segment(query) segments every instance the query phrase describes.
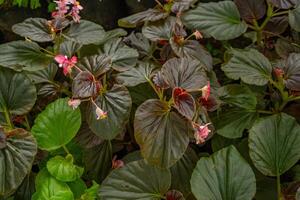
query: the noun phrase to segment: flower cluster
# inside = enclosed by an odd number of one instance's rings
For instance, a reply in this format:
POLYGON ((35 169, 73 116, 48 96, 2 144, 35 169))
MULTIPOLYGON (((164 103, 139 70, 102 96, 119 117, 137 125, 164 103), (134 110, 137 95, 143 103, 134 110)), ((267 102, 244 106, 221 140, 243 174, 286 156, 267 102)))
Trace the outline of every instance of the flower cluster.
POLYGON ((70 73, 71 73, 72 69, 75 65, 77 63, 77 59, 78 60, 76 56, 72 56, 70 59, 65 55, 64 55, 58 54, 60 55, 56 55, 54 59, 55 59, 55 60, 59 65, 59 67, 63 68, 63 72, 65 76, 70 73))
POLYGON ((75 22, 79 23, 81 17, 79 15, 80 10, 84 9, 83 8, 78 1, 74 0, 59 0, 57 1, 53 1, 57 4, 56 11, 52 12, 52 17, 55 18, 64 18, 67 16, 71 16, 75 22))
POLYGON ((204 124, 205 125, 200 125, 196 123, 193 123, 193 127, 195 131, 194 134, 194 136, 196 140, 196 144, 201 144, 205 142, 205 140, 208 136, 211 131, 210 129, 209 131, 208 125, 210 125, 210 123, 204 124))

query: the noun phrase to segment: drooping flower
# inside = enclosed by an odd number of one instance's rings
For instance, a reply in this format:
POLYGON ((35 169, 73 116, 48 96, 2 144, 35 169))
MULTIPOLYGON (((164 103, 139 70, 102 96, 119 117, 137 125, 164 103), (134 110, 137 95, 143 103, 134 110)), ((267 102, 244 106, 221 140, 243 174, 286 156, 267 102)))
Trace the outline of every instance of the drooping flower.
POLYGON ((203 37, 202 33, 200 31, 197 30, 193 33, 195 37, 198 41, 199 40, 203 38, 203 37))
POLYGON ((210 129, 209 131, 208 125, 210 125, 210 123, 204 124, 205 125, 200 125, 196 123, 193 123, 193 127, 195 131, 194 134, 194 136, 196 140, 196 144, 201 144, 205 142, 205 140, 208 136, 211 131, 210 129))
POLYGON ((57 5, 56 10, 57 10, 54 16, 53 16, 53 12, 52 15, 52 17, 59 16, 60 17, 64 16, 68 11, 69 9, 69 5, 68 7, 69 1, 67 0, 57 0, 59 1, 54 1, 57 5))
POLYGON ((211 90, 210 86, 210 82, 208 80, 208 84, 202 88, 201 87, 202 94, 202 98, 203 98, 207 101, 210 95, 210 90, 211 90))
POLYGON ((96 119, 98 120, 107 118, 107 112, 103 111, 100 107, 96 106, 96 112, 95 110, 96 114, 96 119))
POLYGON ((283 69, 276 67, 278 68, 276 68, 273 70, 276 77, 277 78, 282 78, 284 74, 284 73, 283 69))
POLYGON ((124 166, 124 162, 122 160, 118 160, 116 154, 113 158, 112 163, 112 167, 113 169, 117 169, 123 167, 124 166))
POLYGON ((63 72, 65 76, 66 75, 71 72, 72 68, 74 67, 77 62, 77 58, 76 56, 72 56, 69 60, 68 57, 66 55, 62 55, 60 54, 54 57, 55 61, 60 65, 58 66, 63 68, 63 72))
POLYGON ((72 9, 71 10, 71 15, 74 21, 78 23, 80 22, 80 18, 81 18, 79 15, 80 10, 84 9, 83 8, 78 1, 74 0, 71 0, 71 2, 73 5, 72 9))
POLYGON ((68 101, 68 105, 72 107, 74 111, 76 109, 77 109, 80 104, 81 104, 81 100, 79 99, 71 99, 68 101))

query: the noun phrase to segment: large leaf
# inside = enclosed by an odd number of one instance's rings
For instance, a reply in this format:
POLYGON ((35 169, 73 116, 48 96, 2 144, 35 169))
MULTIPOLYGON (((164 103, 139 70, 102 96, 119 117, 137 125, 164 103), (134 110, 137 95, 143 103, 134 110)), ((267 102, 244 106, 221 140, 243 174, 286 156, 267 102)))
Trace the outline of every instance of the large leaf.
POLYGON ((256 85, 266 85, 271 77, 272 67, 268 60, 265 56, 254 49, 243 50, 237 49, 233 49, 229 52, 232 54, 232 57, 227 64, 222 67, 222 69, 229 78, 236 80, 240 79, 246 83, 256 85))
POLYGON ((1 45, 0 46, 1 51, 0 52, 0 64, 1 66, 10 67, 14 67, 18 65, 24 66, 23 69, 29 71, 33 71, 45 68, 48 66, 53 59, 52 57, 40 51, 40 48, 38 44, 33 42, 25 41, 12 41, 14 42, 5 43, 1 45))
POLYGON ((76 76, 73 80, 72 86, 72 90, 73 98, 87 98, 97 96, 98 92, 99 92, 100 84, 99 82, 95 80, 95 78, 91 72, 87 71, 81 71, 80 73, 76 75, 76 76))
POLYGON ((34 84, 46 83, 50 83, 50 84, 54 83, 54 79, 56 75, 58 68, 56 64, 50 64, 47 68, 31 72, 27 72, 27 74, 31 80, 32 80, 34 84))
POLYGON ((282 9, 288 9, 295 6, 299 4, 299 0, 267 0, 275 6, 282 9))
POLYGON ((293 10, 290 10, 289 13, 289 23, 292 28, 297 31, 300 32, 300 27, 299 23, 300 17, 300 5, 298 6, 293 10))
POLYGON ((235 199, 246 200, 250 200, 254 197, 256 190, 255 176, 250 166, 242 157, 239 153, 234 146, 229 146, 218 151, 208 158, 201 158, 198 162, 196 167, 192 175, 191 181, 192 191, 198 200, 214 199, 223 200, 231 200, 235 199))
POLYGON ((85 149, 83 159, 84 157, 85 168, 88 179, 95 180, 100 183, 104 180, 109 173, 111 169, 112 165, 112 146, 110 141, 106 140, 105 141, 98 145, 91 148, 85 149))
POLYGON ((187 90, 191 90, 200 89, 207 84, 207 78, 204 72, 202 71, 200 62, 199 61, 187 58, 172 58, 165 63, 162 68, 162 74, 165 80, 172 88, 176 87, 180 87, 187 90))
MULTIPOLYGON (((26 175, 30 172, 35 156, 37 152, 37 145, 35 139, 29 133, 22 129, 16 129, 6 134, 11 136, 0 142, 0 173, 1 177, 0 182, 0 196, 7 196, 13 193, 18 187, 22 182, 26 175), (6 145, 1 145, 2 141, 6 145)), ((2 137, 1 134, 5 134, 0 132, 0 137, 2 137)))
POLYGON ((176 13, 180 13, 184 11, 189 9, 189 7, 194 3, 198 1, 196 0, 173 0, 173 2, 171 3, 173 3, 171 8, 172 12, 176 13))
POLYGON ((225 137, 230 138, 238 138, 242 137, 244 129, 250 129, 254 122, 258 117, 258 113, 249 110, 237 108, 238 109, 231 109, 223 111, 213 120, 218 134, 225 137))
POLYGON ((183 16, 183 21, 186 26, 191 29, 197 29, 204 32, 204 33, 213 37, 218 40, 227 40, 235 38, 239 36, 244 33, 247 29, 246 23, 240 20, 240 15, 238 10, 234 2, 230 1, 223 1, 219 2, 201 3, 194 9, 187 11, 183 16))
POLYGON ((39 148, 43 149, 48 151, 57 149, 70 142, 75 136, 80 127, 81 123, 81 115, 79 109, 73 110, 69 105, 68 107, 67 99, 59 99, 54 102, 48 105, 44 111, 38 115, 39 116, 35 119, 35 123, 32 129, 32 133, 37 140, 39 148))
POLYGON ((103 182, 100 189, 99 193, 100 197, 104 200, 160 200, 163 196, 168 190, 170 186, 171 182, 171 176, 169 171, 165 169, 160 169, 147 164, 144 160, 132 162, 119 169, 113 171, 103 182))
POLYGON ((103 53, 111 59, 112 65, 113 68, 118 71, 124 71, 129 69, 134 66, 136 65, 137 59, 139 55, 137 51, 127 46, 123 43, 121 38, 117 38, 109 41, 104 44, 103 49, 103 53))
POLYGON ((55 36, 55 32, 51 32, 51 28, 49 23, 46 19, 42 18, 29 18, 27 19, 21 23, 16 24, 12 27, 12 31, 19 35, 23 37, 26 37, 34 41, 41 42, 49 42, 53 40, 55 36))
POLYGON ((135 137, 137 142, 141 148, 141 152, 144 158, 150 163, 164 168, 168 168, 175 164, 183 155, 188 145, 189 139, 188 135, 191 133, 192 128, 190 122, 175 112, 171 111, 167 103, 152 99, 147 101, 140 105, 136 112, 134 121, 135 137))
POLYGON ((150 41, 141 33, 136 33, 132 32, 129 36, 125 37, 123 41, 128 45, 133 48, 137 50, 139 52, 140 56, 140 57, 151 56, 152 54, 153 45, 151 45, 150 41))
POLYGON ((148 9, 148 10, 134 14, 132 15, 118 20, 118 25, 121 27, 130 28, 134 28, 138 25, 143 22, 150 21, 156 21, 165 18, 169 15, 168 13, 163 11, 159 9, 148 9))
POLYGON ((30 172, 29 173, 25 178, 24 178, 22 183, 14 194, 14 200, 31 200, 32 195, 35 193, 35 174, 30 172))
POLYGON ((26 75, 22 73, 16 72, 12 70, 0 67, 0 86, 1 84, 0 91, 0 112, 5 112, 6 110, 13 114, 20 115, 24 114, 30 111, 34 105, 37 97, 36 91, 35 87, 31 81, 26 75))
POLYGON ((66 183, 58 181, 48 173, 47 169, 44 168, 43 170, 38 173, 36 180, 36 193, 32 196, 32 200, 74 200, 74 198, 73 194, 71 190, 66 183))
POLYGON ((65 158, 61 156, 56 156, 50 159, 47 163, 47 168, 48 172, 58 180, 64 182, 69 182, 74 181, 80 178, 83 173, 84 169, 73 164, 73 159, 72 155, 68 154, 65 158))
POLYGON ((236 4, 242 18, 247 21, 251 23, 254 21, 252 20, 258 20, 262 18, 265 15, 266 11, 266 5, 265 0, 234 0, 235 5, 236 4))
POLYGON ((108 57, 104 55, 92 55, 94 56, 90 56, 82 58, 78 64, 78 67, 82 69, 82 70, 86 70, 93 74, 96 77, 98 77, 102 75, 108 71, 111 67, 111 59, 108 57))
POLYGON ((232 85, 227 85, 220 88, 219 87, 218 93, 219 99, 228 104, 242 108, 251 110, 255 110, 257 102, 255 94, 246 86, 235 84, 230 84, 232 85))
POLYGON ((286 114, 282 113, 282 114, 275 115, 258 120, 250 130, 249 138, 249 142, 250 156, 256 168, 265 175, 270 176, 274 176, 281 175, 293 166, 300 158, 300 127, 294 118, 286 114))
POLYGON ((142 83, 144 83, 151 79, 151 76, 155 68, 155 67, 152 63, 144 62, 138 62, 137 66, 130 69, 126 71, 119 73, 116 78, 117 82, 126 86, 132 87, 142 83))
POLYGON ((115 85, 114 84, 113 88, 97 97, 95 101, 98 106, 107 113, 107 118, 99 120, 96 120, 95 105, 91 103, 89 104, 86 113, 86 119, 92 131, 100 137, 104 139, 110 140, 114 138, 123 131, 127 122, 128 122, 131 109, 131 98, 129 93, 125 86, 115 85))
POLYGON ((67 33, 66 32, 67 39, 71 39, 74 41, 84 45, 97 43, 102 41, 105 36, 105 32, 102 26, 99 25, 93 22, 85 20, 81 20, 80 23, 77 23, 73 22, 70 27, 67 33))

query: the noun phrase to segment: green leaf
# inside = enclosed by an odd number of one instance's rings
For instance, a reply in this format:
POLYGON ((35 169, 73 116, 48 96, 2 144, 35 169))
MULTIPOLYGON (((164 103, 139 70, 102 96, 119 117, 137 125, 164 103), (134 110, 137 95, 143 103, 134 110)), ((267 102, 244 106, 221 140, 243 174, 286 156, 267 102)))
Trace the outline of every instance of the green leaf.
POLYGON ((23 37, 25 37, 30 39, 34 41, 41 42, 48 42, 53 41, 53 40, 55 37, 55 33, 51 32, 51 28, 48 21, 46 19, 42 18, 29 18, 27 19, 21 23, 20 23, 13 25, 12 30, 15 33, 23 37))
POLYGON ((0 183, 0 196, 8 196, 12 194, 21 184, 26 175, 31 171, 32 166, 35 156, 37 152, 37 145, 35 139, 29 133, 22 129, 16 129, 6 134, 11 136, 5 139, 5 146, 1 145, 0 152, 0 172, 1 176, 0 183))
POLYGON ((288 9, 297 5, 298 3, 299 5, 299 0, 267 0, 275 6, 282 9, 288 9))
POLYGON ((97 199, 97 194, 100 186, 94 181, 93 180, 93 185, 89 188, 85 190, 85 193, 81 196, 80 200, 93 200, 97 199))
POLYGON ((201 3, 194 9, 187 11, 183 16, 183 22, 188 28, 193 29, 197 29, 204 32, 204 33, 213 37, 218 40, 226 40, 233 39, 241 35, 246 32, 247 28, 247 24, 240 20, 240 15, 238 10, 234 2, 230 1, 223 1, 219 2, 201 3))
POLYGON ((68 154, 65 158, 61 156, 56 156, 50 159, 47 163, 47 168, 48 172, 58 180, 64 182, 70 182, 74 181, 82 176, 84 169, 73 164, 73 159, 72 155, 68 154))
POLYGON ((14 196, 13 200, 31 200, 32 195, 35 193, 35 174, 30 172, 29 173, 25 178, 24 178, 22 183, 14 194, 14 196))
POLYGON ((250 200, 254 197, 256 190, 255 176, 250 166, 242 157, 233 145, 228 147, 224 148, 207 158, 201 158, 198 162, 196 167, 192 175, 191 181, 192 191, 198 200, 215 199, 229 200, 233 199, 250 200))
POLYGON ((224 102, 237 107, 251 110, 255 110, 257 102, 255 94, 246 86, 245 85, 231 84, 232 85, 227 85, 220 88, 219 87, 218 93, 219 99, 223 101, 224 102))
POLYGON ((25 66, 21 69, 28 71, 34 71, 42 69, 47 67, 53 59, 52 57, 40 51, 40 48, 38 44, 33 42, 25 41, 12 41, 14 42, 5 43, 1 45, 0 46, 1 51, 0 52, 0 64, 1 66, 10 67, 14 67, 17 65, 25 66))
POLYGON ((300 18, 300 5, 298 6, 294 9, 293 10, 289 10, 289 23, 292 28, 298 32, 300 32, 300 26, 298 22, 299 22, 300 18))
POLYGON ((67 33, 65 33, 68 40, 69 38, 72 40, 83 45, 86 45, 101 42, 105 36, 105 32, 102 26, 99 25, 93 22, 85 20, 81 20, 80 23, 77 23, 73 22, 70 27, 67 33))
POLYGON ((39 148, 50 151, 57 149, 70 142, 74 138, 80 127, 81 123, 81 115, 79 109, 73 110, 68 104, 67 99, 59 99, 54 102, 48 105, 44 111, 38 115, 32 128, 32 133, 37 140, 39 148))
POLYGON ((224 137, 233 139, 242 137, 243 133, 244 130, 247 129, 251 128, 251 127, 254 122, 258 117, 258 113, 254 112, 256 111, 251 111, 243 109, 235 108, 237 109, 230 109, 222 112, 220 115, 213 119, 214 123, 215 128, 216 126, 217 132, 218 134, 224 137))
POLYGON ((186 58, 173 58, 169 60, 163 65, 163 66, 161 70, 165 81, 169 84, 171 88, 178 87, 180 87, 187 90, 193 90, 200 89, 206 85, 207 83, 207 78, 204 72, 202 71, 200 62, 199 61, 186 58))
POLYGON ((132 32, 129 36, 125 37, 123 41, 128 45, 133 48, 137 50, 140 55, 140 57, 144 57, 146 56, 151 57, 153 49, 153 45, 151 45, 150 41, 141 33, 136 33, 132 32))
POLYGON ((265 14, 267 9, 266 6, 266 4, 264 0, 234 0, 234 2, 236 5, 242 18, 243 19, 251 23, 254 21, 252 20, 258 20, 262 18, 265 14))
POLYGON ((72 192, 66 183, 58 181, 48 173, 47 169, 44 168, 43 170, 38 173, 36 180, 36 193, 32 196, 32 200, 74 200, 74 197, 72 192))
POLYGON ((240 79, 246 83, 249 84, 263 86, 261 85, 266 85, 271 77, 272 67, 268 59, 261 53, 254 49, 243 50, 239 49, 233 49, 229 51, 232 55, 232 57, 227 64, 222 67, 222 69, 229 78, 236 80, 240 79))
POLYGON ((126 71, 119 73, 116 78, 117 82, 123 85, 131 87, 137 86, 139 84, 144 83, 151 79, 151 75, 152 75, 155 68, 155 67, 152 63, 146 62, 138 62, 137 66, 130 69, 126 71))
POLYGON ((269 117, 263 118, 257 121, 250 130, 249 138, 249 142, 250 156, 256 168, 265 175, 270 176, 274 176, 281 175, 293 166, 300 158, 300 127, 294 118, 286 114, 282 113, 283 114, 274 115, 269 117))
POLYGON ((158 21, 157 22, 147 23, 142 29, 142 34, 147 38, 152 41, 157 42, 163 40, 169 40, 172 36, 174 27, 176 23, 176 18, 174 17, 168 17, 167 19, 158 21))
POLYGON ((34 84, 47 83, 53 83, 57 72, 58 68, 56 64, 50 64, 47 68, 31 72, 28 72, 26 73, 30 79, 31 79, 34 84))
POLYGON ((1 87, 0 88, 0 112, 5 112, 6 110, 12 114, 21 115, 27 113, 31 110, 35 103, 37 97, 35 85, 31 81, 26 75, 22 73, 16 72, 12 70, 0 67, 0 83, 1 87))
POLYGON ((96 119, 96 115, 95 111, 96 109, 95 104, 89 103, 86 111, 86 119, 89 125, 91 130, 102 139, 112 140, 113 139, 124 130, 126 123, 128 122, 131 109, 131 104, 132 104, 130 95, 126 87, 118 85, 114 85, 111 89, 107 91, 103 94, 99 95, 95 101, 98 106, 107 113, 107 118, 99 120, 96 119))
POLYGON ((111 173, 103 182, 100 189, 99 194, 102 200, 133 200, 131 199, 140 200, 161 200, 161 198, 168 190, 170 186, 171 182, 171 176, 169 171, 165 169, 160 169, 153 166, 147 164, 143 159, 139 161, 135 161, 128 164, 121 168, 112 171, 111 173))
POLYGON ((148 10, 134 14, 124 18, 118 20, 118 24, 120 27, 129 28, 134 28, 138 25, 144 22, 149 21, 157 21, 161 19, 166 18, 169 14, 166 12, 164 12, 159 9, 148 9, 148 10))
POLYGON ((111 169, 112 165, 112 153, 113 155, 112 149, 112 145, 110 141, 109 140, 105 140, 100 144, 91 148, 85 149, 83 158, 84 158, 85 169, 86 171, 86 175, 88 179, 95 180, 100 183, 104 180, 109 173, 111 169))
POLYGON ((192 129, 191 124, 189 121, 180 115, 173 111, 171 111, 166 102, 162 102, 158 100, 150 99, 140 105, 136 112, 134 121, 135 137, 137 142, 141 148, 141 152, 144 158, 150 163, 158 166, 164 168, 168 168, 175 164, 183 155, 188 145, 189 141, 188 135, 191 134, 192 129))
POLYGON ((216 152, 223 148, 231 145, 235 145, 240 143, 241 139, 232 139, 226 138, 222 136, 215 134, 217 135, 214 135, 211 141, 211 145, 213 152, 216 152))
MULTIPOLYGON (((83 44, 80 44, 71 40, 67 40, 63 41, 63 42, 59 44, 59 54, 66 55, 66 56, 71 57, 77 53, 75 52, 77 52, 81 49, 82 45, 83 44)), ((54 49, 56 47, 55 45, 54 49)))
POLYGON ((73 193, 75 199, 80 199, 80 197, 84 194, 87 189, 87 187, 85 183, 82 179, 78 179, 72 182, 69 182, 67 183, 69 187, 73 193))
POLYGON ((118 71, 125 71, 136 65, 137 60, 139 55, 137 51, 127 46, 122 42, 122 38, 118 38, 110 40, 109 41, 105 43, 103 47, 102 52, 111 59, 112 64, 112 68, 118 71))
POLYGON ((83 70, 86 70, 93 74, 95 77, 99 77, 105 73, 110 70, 112 63, 110 62, 112 62, 110 58, 104 55, 92 55, 94 56, 90 56, 82 58, 78 64, 78 67, 83 70))

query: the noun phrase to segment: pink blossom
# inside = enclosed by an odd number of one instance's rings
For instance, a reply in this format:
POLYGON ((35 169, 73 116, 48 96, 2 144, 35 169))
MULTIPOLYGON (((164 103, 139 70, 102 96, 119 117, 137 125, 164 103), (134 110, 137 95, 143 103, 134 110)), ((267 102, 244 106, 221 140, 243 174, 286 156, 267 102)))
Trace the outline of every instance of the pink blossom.
POLYGON ((201 32, 197 30, 193 33, 195 37, 197 40, 204 38, 203 37, 203 36, 201 32))
POLYGON ((201 89, 202 93, 202 98, 205 98, 203 99, 208 100, 208 99, 210 95, 211 86, 210 88, 210 83, 208 80, 208 84, 201 89))
POLYGON ((208 136, 211 131, 210 129, 209 131, 208 125, 210 125, 210 123, 204 124, 205 125, 200 125, 196 123, 193 123, 193 126, 195 130, 194 136, 196 140, 196 144, 200 144, 205 142, 205 140, 208 136))
POLYGON ((273 70, 276 77, 278 78, 282 78, 284 74, 284 71, 280 68, 276 68, 273 70))
POLYGON ((68 105, 72 107, 74 111, 76 109, 77 109, 80 104, 81 104, 81 100, 79 99, 71 99, 68 101, 68 105))
POLYGON ((117 160, 117 156, 116 155, 113 157, 112 164, 112 168, 115 169, 120 168, 124 166, 124 162, 121 160, 117 160))
POLYGON ((63 17, 61 16, 63 16, 68 12, 69 8, 68 3, 69 5, 69 1, 67 0, 60 0, 58 1, 54 1, 57 5, 56 10, 57 8, 57 16, 63 17))
POLYGON ((103 111, 100 107, 96 106, 96 112, 95 110, 96 114, 96 118, 97 120, 102 119, 108 118, 107 117, 107 112, 103 111))
POLYGON ((69 60, 68 57, 66 55, 62 55, 60 54, 54 57, 55 61, 60 65, 58 66, 63 68, 63 72, 65 76, 66 75, 71 72, 72 68, 74 67, 77 62, 77 58, 76 56, 72 56, 69 60))
POLYGON ((78 1, 76 1, 72 0, 73 8, 72 6, 71 15, 72 16, 74 21, 78 23, 79 23, 81 17, 79 15, 80 10, 84 9, 83 8, 78 1))

